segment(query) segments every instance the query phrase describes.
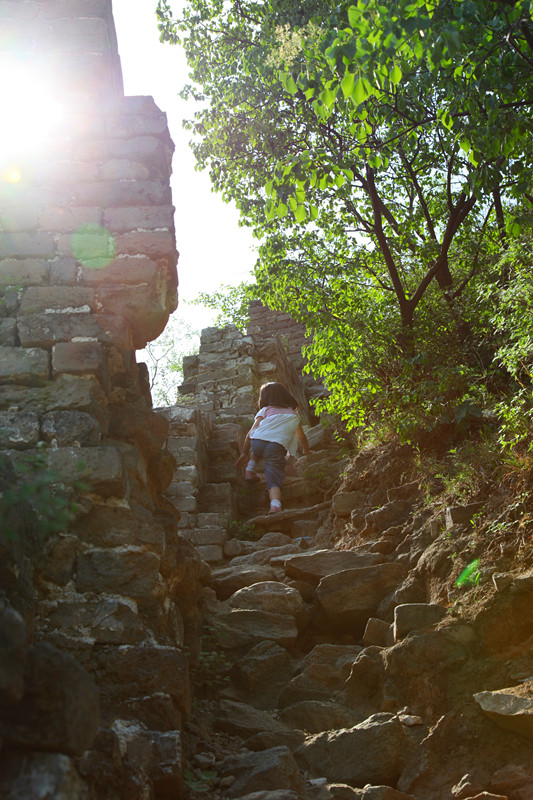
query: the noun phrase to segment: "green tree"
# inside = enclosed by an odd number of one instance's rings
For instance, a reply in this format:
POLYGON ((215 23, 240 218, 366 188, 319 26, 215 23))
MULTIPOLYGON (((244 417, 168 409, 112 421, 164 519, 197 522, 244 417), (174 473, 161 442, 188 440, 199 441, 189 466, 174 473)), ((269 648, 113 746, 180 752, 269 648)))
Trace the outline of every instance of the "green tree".
MULTIPOLYGON (((236 201, 243 218, 263 241, 256 274, 262 297, 307 322, 315 332, 315 344, 310 354, 315 371, 325 376, 338 411, 351 405, 361 417, 366 391, 382 393, 406 368, 436 358, 452 364, 452 354, 471 371, 481 363, 475 344, 486 337, 488 318, 484 305, 477 306, 477 287, 488 280, 497 242, 501 246, 525 219, 523 201, 531 195, 532 28, 528 2, 506 3, 484 0, 430 2, 401 0, 383 6, 376 0, 361 0, 355 5, 316 0, 298 8, 287 0, 216 2, 209 0, 188 0, 181 21, 173 22, 167 3, 161 0, 158 11, 163 38, 184 43, 195 87, 184 90, 205 104, 189 124, 199 167, 209 169, 215 188, 236 201)), ((452 392, 454 402, 460 401, 468 375, 452 392)), ((428 396, 440 380, 435 371, 426 389, 428 396)))

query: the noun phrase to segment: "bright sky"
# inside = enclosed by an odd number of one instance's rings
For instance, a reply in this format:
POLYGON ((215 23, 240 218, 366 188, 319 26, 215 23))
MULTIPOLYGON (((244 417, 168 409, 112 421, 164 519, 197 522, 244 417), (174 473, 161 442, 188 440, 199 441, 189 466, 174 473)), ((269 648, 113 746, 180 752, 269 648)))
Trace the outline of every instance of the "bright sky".
MULTIPOLYGON (((224 284, 237 284, 248 277, 255 261, 253 237, 249 231, 238 226, 238 214, 234 207, 223 202, 220 196, 211 192, 211 185, 207 173, 195 171, 193 154, 187 144, 190 134, 182 129, 182 120, 192 116, 192 111, 178 96, 178 92, 187 79, 187 68, 184 55, 177 45, 160 44, 155 11, 158 0, 112 0, 113 11, 123 72, 126 95, 152 95, 161 110, 167 113, 170 132, 176 147, 171 184, 176 212, 175 218, 177 245, 180 256, 178 267, 180 287, 180 307, 176 315, 196 329, 211 326, 216 314, 210 310, 186 305, 201 291, 212 291, 224 284)), ((173 2, 172 7, 177 9, 180 2, 173 2)))

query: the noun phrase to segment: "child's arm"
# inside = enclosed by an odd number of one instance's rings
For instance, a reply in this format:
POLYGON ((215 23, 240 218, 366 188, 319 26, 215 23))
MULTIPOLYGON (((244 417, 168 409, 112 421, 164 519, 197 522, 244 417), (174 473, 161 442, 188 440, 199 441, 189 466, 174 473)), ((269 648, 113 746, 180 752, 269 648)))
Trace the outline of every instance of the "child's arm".
POLYGON ((254 422, 254 423, 247 434, 244 442, 242 452, 236 462, 236 466, 238 467, 244 464, 248 459, 250 448, 250 435, 252 431, 256 429, 259 425, 263 417, 258 417, 254 422))
POLYGON ((307 438, 305 434, 301 425, 301 423, 297 430, 297 436, 302 449, 304 455, 310 455, 310 450, 307 438))

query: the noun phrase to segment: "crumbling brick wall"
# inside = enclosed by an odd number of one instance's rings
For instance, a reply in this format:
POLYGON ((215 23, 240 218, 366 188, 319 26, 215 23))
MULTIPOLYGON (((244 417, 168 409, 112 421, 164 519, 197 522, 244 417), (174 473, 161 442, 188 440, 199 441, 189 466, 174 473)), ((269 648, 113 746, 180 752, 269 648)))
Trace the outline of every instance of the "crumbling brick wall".
POLYGON ((59 796, 94 798, 139 798, 170 791, 178 798, 182 784, 181 726, 191 706, 187 651, 194 653, 198 645, 198 601, 204 567, 194 549, 177 534, 177 510, 161 495, 172 479, 174 462, 166 447, 168 420, 152 411, 146 371, 136 363, 135 351, 160 334, 177 302, 177 257, 169 181, 173 148, 164 115, 149 97, 124 97, 110 0, 0 0, 0 30, 9 46, 2 55, 33 71, 36 84, 43 74, 64 107, 63 121, 41 137, 37 119, 33 146, 0 155, 0 435, 1 462, 0 491, 20 493, 20 501, 5 507, 0 543, 0 630, 7 644, 0 654, 0 795, 31 797, 26 787, 49 780, 59 796), (34 506, 35 485, 52 477, 51 493, 61 498, 73 515, 70 522, 44 530, 34 506))

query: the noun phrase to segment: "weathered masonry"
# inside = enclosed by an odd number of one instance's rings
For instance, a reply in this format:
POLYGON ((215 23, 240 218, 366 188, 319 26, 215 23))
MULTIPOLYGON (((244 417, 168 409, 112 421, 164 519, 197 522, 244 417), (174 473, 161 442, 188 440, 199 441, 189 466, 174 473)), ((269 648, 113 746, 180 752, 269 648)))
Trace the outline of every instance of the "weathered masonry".
POLYGON ((168 422, 152 411, 145 368, 135 362, 135 351, 161 332, 177 302, 176 251, 169 180, 173 148, 165 117, 150 97, 124 97, 110 0, 0 0, 2 91, 11 88, 11 106, 2 108, 0 167, 0 405, 1 489, 4 493, 0 556, 0 796, 35 798, 44 784, 56 798, 138 798, 179 795, 182 779, 180 730, 190 706, 188 655, 197 644, 197 603, 204 566, 192 546, 177 536, 175 509, 160 495, 172 478, 174 461, 166 449, 168 422), (40 500, 49 516, 49 532, 37 525, 32 506, 40 500), (69 526, 61 522, 65 504, 75 515, 69 526), (18 479, 19 493, 9 494, 18 479), (5 130, 13 134, 6 145, 5 130))

